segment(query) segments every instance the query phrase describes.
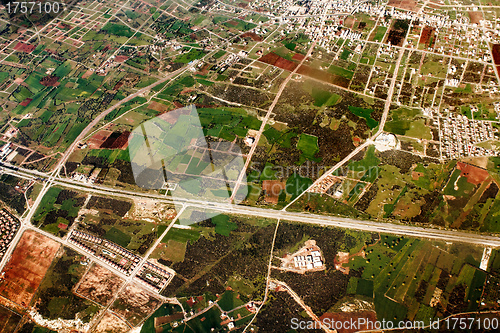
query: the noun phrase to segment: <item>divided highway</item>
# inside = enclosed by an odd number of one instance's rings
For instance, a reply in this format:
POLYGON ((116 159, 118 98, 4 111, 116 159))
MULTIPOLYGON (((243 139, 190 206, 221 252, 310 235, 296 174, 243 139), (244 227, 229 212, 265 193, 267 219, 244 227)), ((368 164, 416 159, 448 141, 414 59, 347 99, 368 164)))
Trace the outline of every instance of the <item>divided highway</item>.
MULTIPOLYGON (((461 242, 490 247, 500 247, 500 238, 488 235, 449 230, 443 230, 406 225, 339 217, 287 211, 230 204, 225 202, 209 202, 201 200, 176 198, 176 204, 229 213, 285 220, 297 222, 372 232, 376 232, 452 242, 461 242)), ((50 180, 55 185, 99 195, 113 196, 134 199, 153 199, 168 203, 174 203, 172 199, 163 195, 151 193, 145 193, 123 190, 100 185, 82 183, 71 179, 53 178, 41 172, 10 166, 3 164, 0 168, 0 172, 24 178, 37 178, 43 181, 50 180)))

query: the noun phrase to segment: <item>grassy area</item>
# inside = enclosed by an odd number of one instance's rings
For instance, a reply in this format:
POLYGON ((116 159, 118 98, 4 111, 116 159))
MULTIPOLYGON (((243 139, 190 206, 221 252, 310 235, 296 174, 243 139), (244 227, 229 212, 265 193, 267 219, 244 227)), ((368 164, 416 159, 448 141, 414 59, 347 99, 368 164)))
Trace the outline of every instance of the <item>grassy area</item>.
POLYGON ((379 122, 371 118, 371 113, 375 110, 371 109, 366 109, 358 107, 350 106, 349 107, 349 111, 357 116, 365 119, 366 121, 367 126, 371 129, 372 129, 378 126, 379 122))
POLYGON ((226 236, 230 236, 229 235, 230 232, 237 229, 237 224, 234 223, 230 221, 230 217, 226 215, 220 214, 215 216, 211 219, 213 224, 217 225, 215 227, 215 232, 222 235, 226 236))
POLYGON ((107 231, 104 237, 105 238, 121 246, 126 248, 130 242, 132 237, 129 235, 114 227, 113 227, 107 231))
POLYGON ((174 62, 178 63, 182 63, 186 64, 194 60, 202 58, 206 53, 205 51, 197 49, 192 48, 187 52, 183 53, 183 54, 176 58, 174 62))
POLYGON ((348 79, 352 79, 354 72, 350 70, 334 65, 331 65, 328 70, 330 72, 334 74, 342 76, 348 79))
POLYGON ((307 159, 319 162, 319 158, 314 157, 319 151, 318 142, 318 138, 312 135, 301 133, 297 144, 297 148, 302 152, 301 158, 298 164, 301 164, 307 159))
POLYGON ((127 26, 121 24, 117 24, 109 22, 101 29, 111 34, 113 34, 117 36, 131 37, 134 35, 134 31, 130 28, 127 26))
MULTIPOLYGON (((171 228, 167 234, 162 240, 161 243, 166 243, 170 240, 179 241, 177 242, 186 243, 188 240, 193 242, 198 240, 200 236, 200 232, 198 230, 186 229, 175 228, 171 228)), ((160 236, 166 228, 166 226, 159 226, 157 234, 160 236)))

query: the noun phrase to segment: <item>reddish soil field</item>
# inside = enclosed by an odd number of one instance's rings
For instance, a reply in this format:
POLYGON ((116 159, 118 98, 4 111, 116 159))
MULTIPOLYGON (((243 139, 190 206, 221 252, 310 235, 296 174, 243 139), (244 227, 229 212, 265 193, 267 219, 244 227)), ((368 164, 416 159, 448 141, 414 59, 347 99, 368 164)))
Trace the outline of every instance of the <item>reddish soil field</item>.
POLYGON ((305 57, 304 55, 297 53, 291 58, 294 60, 302 61, 305 57))
POLYGON ((267 54, 258 59, 261 61, 280 68, 288 71, 292 71, 297 67, 297 63, 293 62, 294 61, 287 60, 276 54, 272 52, 271 52, 267 54))
POLYGON ((417 180, 421 177, 425 175, 421 172, 412 171, 412 178, 413 180, 417 180))
POLYGON ((160 112, 164 112, 168 110, 168 107, 166 105, 153 101, 148 105, 148 109, 150 109, 162 113, 160 112))
POLYGON ((498 74, 500 75, 500 44, 493 44, 492 47, 492 53, 493 59, 497 69, 498 74))
POLYGON ((130 57, 127 56, 120 55, 116 56, 114 60, 117 62, 121 63, 125 61, 130 57))
POLYGON ((495 65, 500 65, 500 44, 493 44, 492 47, 492 52, 493 58, 495 65))
POLYGON ((388 5, 394 7, 408 10, 415 11, 416 5, 417 7, 417 2, 413 0, 389 0, 388 5))
POLYGON ((297 73, 316 79, 322 81, 346 88, 349 86, 350 81, 346 78, 342 77, 338 75, 332 74, 319 69, 313 68, 306 65, 302 65, 297 71, 297 73))
POLYGON ((246 38, 244 37, 249 37, 254 41, 261 41, 263 40, 260 36, 255 33, 251 32, 247 32, 243 34, 239 37, 246 38))
MULTIPOLYGON (((190 111, 188 110, 184 110, 182 111, 178 111, 173 113, 169 112, 163 113, 163 114, 159 116, 159 118, 171 124, 175 124, 177 121, 180 115, 186 115, 190 113, 190 111)), ((182 106, 183 105, 179 106, 182 107, 182 106)))
POLYGON ((122 133, 121 134, 114 142, 111 147, 113 149, 126 149, 128 145, 128 138, 130 134, 130 132, 128 131, 126 131, 122 133))
POLYGON ((58 83, 59 77, 50 75, 44 77, 38 82, 41 84, 47 87, 54 87, 59 85, 59 81, 58 83))
POLYGON ((52 261, 60 246, 60 244, 34 231, 29 230, 25 231, 15 249, 10 260, 4 268, 5 273, 4 278, 0 283, 0 294, 10 300, 22 306, 27 307, 29 303, 41 282, 52 261))
POLYGON ((490 177, 487 171, 478 167, 473 166, 462 162, 458 162, 457 165, 457 169, 462 171, 461 172, 460 176, 466 177, 468 182, 473 184, 476 185, 480 184, 490 177))
POLYGON ((87 142, 87 143, 91 149, 96 149, 100 148, 100 147, 112 133, 111 131, 103 130, 101 130, 91 137, 87 142))
POLYGON ((99 148, 108 149, 123 149, 127 147, 128 145, 128 138, 130 134, 129 130, 121 133, 119 132, 114 132, 101 144, 99 148))
POLYGON ((118 82, 117 82, 113 88, 113 90, 117 90, 121 88, 123 86, 124 82, 122 80, 118 82))
POLYGON ((82 75, 82 79, 85 79, 89 77, 93 74, 93 71, 89 70, 87 71, 82 75))
POLYGON ((32 100, 31 98, 27 98, 22 102, 20 104, 21 106, 25 106, 29 105, 29 104, 32 100))
POLYGON ((266 197, 265 199, 267 202, 277 204, 280 192, 285 189, 286 184, 277 180, 264 180, 262 184, 262 189, 267 192, 266 193, 266 197))
MULTIPOLYGON (((297 73, 306 76, 319 80, 343 87, 348 87, 350 81, 346 78, 317 69, 306 65, 303 65, 298 68, 297 73)), ((272 52, 265 55, 258 60, 280 68, 285 70, 292 71, 297 67, 297 63, 290 60, 285 59, 272 52)))
POLYGON ((375 311, 359 311, 361 312, 350 313, 346 312, 336 313, 326 313, 321 316, 320 320, 327 325, 330 325, 331 330, 336 329, 340 333, 348 333, 360 331, 365 330, 371 330, 375 329, 374 326, 377 319, 375 311), (340 327, 340 324, 346 321, 350 322, 351 318, 354 323, 356 323, 356 327, 340 327), (358 325, 358 318, 363 318, 365 321, 373 323, 370 326, 366 325, 358 325), (338 322, 339 326, 338 329, 334 324, 338 322))
POLYGON ((422 31, 420 38, 419 43, 424 44, 428 44, 429 41, 431 36, 433 35, 435 29, 433 27, 425 26, 422 31))
POLYGON ((26 53, 30 53, 35 49, 35 45, 26 44, 22 42, 18 42, 14 48, 14 50, 19 51, 21 51, 26 53))
POLYGON ((483 16, 481 12, 473 11, 469 11, 468 13, 471 23, 479 24, 480 22, 483 18, 483 16))

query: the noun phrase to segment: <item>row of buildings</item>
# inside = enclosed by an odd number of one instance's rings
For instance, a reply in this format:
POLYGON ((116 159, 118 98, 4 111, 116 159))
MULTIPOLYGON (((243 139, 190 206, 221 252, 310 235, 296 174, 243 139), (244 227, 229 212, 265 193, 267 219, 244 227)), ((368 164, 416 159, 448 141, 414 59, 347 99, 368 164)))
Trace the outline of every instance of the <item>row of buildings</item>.
POLYGON ((140 269, 136 276, 134 278, 141 284, 153 289, 159 293, 170 281, 173 277, 172 273, 150 262, 146 262, 140 269))
MULTIPOLYGON (((69 235, 68 241, 96 257, 110 266, 123 273, 130 276, 140 263, 142 258, 126 249, 114 243, 109 241, 82 231, 73 230, 69 235)), ((159 293, 170 282, 174 275, 174 273, 153 263, 146 262, 139 270, 134 279, 141 284, 159 293)))
POLYGON ((81 231, 73 230, 70 234, 68 240, 71 243, 81 248, 85 251, 95 256, 126 275, 130 275, 140 262, 141 258, 120 246, 111 242, 81 231))

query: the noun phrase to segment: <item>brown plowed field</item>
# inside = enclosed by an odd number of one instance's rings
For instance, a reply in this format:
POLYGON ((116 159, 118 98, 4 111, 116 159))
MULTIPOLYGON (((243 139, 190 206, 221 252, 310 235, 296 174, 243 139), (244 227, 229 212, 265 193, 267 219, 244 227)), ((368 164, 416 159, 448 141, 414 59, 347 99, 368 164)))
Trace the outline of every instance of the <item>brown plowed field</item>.
POLYGON ((254 41, 259 41, 259 42, 263 40, 260 36, 253 32, 247 32, 241 35, 242 38, 249 37, 254 41))
POLYGON ((267 54, 258 59, 261 61, 280 68, 288 71, 292 71, 296 68, 298 64, 292 61, 285 59, 282 57, 278 55, 273 52, 271 52, 267 54))
POLYGON ((325 313, 319 318, 323 323, 331 325, 330 328, 336 328, 335 323, 339 323, 350 322, 351 318, 354 323, 357 323, 359 318, 362 318, 372 323, 371 326, 366 325, 356 325, 356 327, 348 327, 351 325, 341 325, 345 327, 338 327, 337 332, 340 333, 347 333, 356 332, 360 330, 373 329, 374 324, 377 319, 375 311, 359 311, 361 312, 346 313, 342 312, 338 313, 325 313))
POLYGON ((500 75, 500 44, 493 44, 492 47, 492 53, 493 59, 497 69, 498 74, 500 75))
POLYGON ((473 184, 476 185, 480 184, 490 177, 488 171, 462 162, 458 162, 457 165, 457 169, 461 170, 461 175, 462 177, 466 177, 468 182, 473 184))
MULTIPOLYGON (((343 77, 333 74, 306 65, 302 65, 297 69, 296 73, 313 78, 318 80, 336 85, 341 87, 348 88, 350 81, 343 77)), ((280 68, 289 71, 293 71, 298 65, 298 64, 290 60, 285 59, 282 57, 272 52, 271 52, 258 59, 261 61, 280 68)))
POLYGON ((388 5, 394 7, 407 10, 414 11, 417 6, 417 2, 413 0, 389 0, 388 5))
POLYGON ((422 31, 419 42, 421 44, 428 44, 430 38, 434 32, 435 29, 434 28, 429 26, 425 26, 422 31))
POLYGON ((10 300, 25 307, 28 305, 50 265, 60 246, 60 244, 32 230, 25 231, 15 249, 10 260, 4 268, 5 273, 4 278, 0 283, 0 294, 10 300))

